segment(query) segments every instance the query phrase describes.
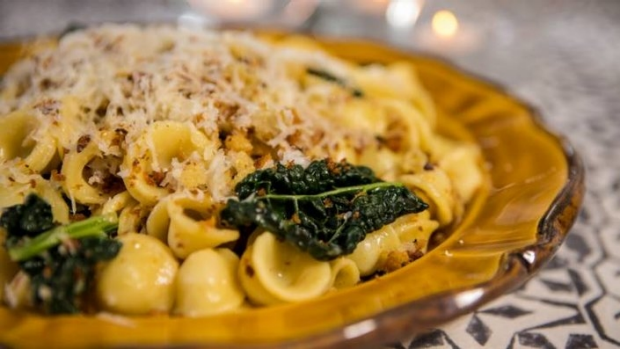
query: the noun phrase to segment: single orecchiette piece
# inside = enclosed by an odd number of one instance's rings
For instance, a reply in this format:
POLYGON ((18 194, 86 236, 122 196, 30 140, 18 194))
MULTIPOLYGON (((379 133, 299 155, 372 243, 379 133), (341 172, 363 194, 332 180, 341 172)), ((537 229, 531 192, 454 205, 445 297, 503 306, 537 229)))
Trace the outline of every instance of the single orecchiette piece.
POLYGON ((130 207, 137 203, 131 196, 128 191, 123 191, 108 200, 103 206, 101 214, 113 213, 122 211, 125 208, 130 207))
POLYGON ((208 180, 205 169, 213 156, 217 147, 216 140, 209 139, 194 127, 185 123, 172 121, 160 121, 152 124, 128 149, 123 162, 123 168, 128 174, 124 176, 125 185, 134 198, 145 205, 154 205, 162 198, 170 193, 169 188, 164 188, 163 181, 169 173, 176 180, 185 188, 195 188, 206 184, 208 180), (182 163, 187 160, 187 162, 177 168, 173 168, 174 163, 182 163), (190 159, 193 155, 196 159, 190 159))
POLYGON ((409 242, 413 242, 419 247, 420 251, 425 253, 427 250, 429 240, 432 233, 438 228, 439 224, 437 221, 431 219, 429 211, 424 211, 419 213, 406 215, 399 218, 394 222, 390 226, 399 238, 401 244, 409 242))
POLYGON ((376 144, 378 145, 370 145, 364 148, 360 151, 359 164, 370 167, 375 173, 379 177, 385 180, 393 180, 397 173, 399 161, 397 155, 386 147, 376 144))
POLYGON ((242 256, 238 271, 240 281, 249 299, 255 304, 266 305, 299 301, 315 298, 325 293, 329 288, 332 282, 332 271, 329 263, 316 260, 306 253, 300 253, 296 247, 286 242, 278 241, 273 234, 266 232, 258 236, 252 245, 248 247, 242 256))
POLYGON ((53 123, 51 128, 55 137, 59 154, 62 159, 66 150, 75 149, 76 145, 78 142, 79 138, 88 132, 88 123, 84 123, 81 117, 80 112, 81 105, 75 96, 70 95, 62 98, 58 116, 59 119, 57 123, 53 123))
POLYGON ((184 261, 177 274, 176 285, 176 299, 175 312, 184 316, 197 317, 216 314, 239 308, 243 305, 245 295, 240 285, 236 275, 240 259, 231 251, 227 249, 205 249, 193 253, 184 261))
POLYGON ((37 132, 40 123, 35 115, 23 110, 18 110, 0 118, 0 163, 17 158, 21 158, 29 170, 36 172, 42 172, 49 166, 57 153, 56 148, 56 142, 50 132, 37 132), (36 134, 36 139, 32 136, 36 134))
POLYGON ((118 255, 112 260, 104 265, 99 272, 96 283, 96 295, 100 306, 105 310, 121 314, 136 315, 142 315, 156 313, 166 313, 171 310, 174 300, 174 283, 178 268, 178 263, 167 246, 156 239, 147 235, 131 233, 118 238, 123 245, 118 255))
POLYGON ((120 212, 117 233, 119 236, 134 232, 139 233, 143 233, 145 228, 144 223, 149 214, 149 210, 143 206, 138 204, 134 204, 134 205, 126 207, 120 212))
POLYGON ((367 95, 384 99, 398 99, 405 100, 412 103, 421 112, 431 125, 435 125, 435 110, 433 102, 430 96, 424 89, 417 76, 415 66, 407 62, 397 62, 385 66, 381 65, 370 65, 357 69, 352 69, 351 72, 357 86, 367 95))
POLYGON ((441 226, 445 226, 453 221, 455 214, 459 214, 462 209, 455 194, 451 180, 444 171, 438 168, 434 168, 433 170, 425 171, 412 175, 404 175, 399 177, 398 180, 403 183, 412 190, 426 202, 430 204, 430 210, 433 218, 437 220, 441 226))
POLYGON ((141 232, 145 228, 143 225, 145 219, 149 213, 148 209, 139 205, 137 201, 130 195, 128 191, 123 191, 108 200, 103 206, 100 214, 115 213, 119 213, 120 211, 117 233, 119 236, 132 232, 141 232))
POLYGON ((170 216, 168 212, 168 203, 170 199, 170 196, 162 199, 152 208, 151 212, 148 217, 146 223, 146 230, 148 235, 152 236, 165 243, 167 243, 168 236, 168 232, 170 225, 170 216))
POLYGON ((385 256, 388 251, 397 249, 401 244, 399 237, 389 224, 380 229, 367 235, 357 246, 353 253, 346 257, 350 259, 356 264, 360 274, 364 276, 370 275, 375 272, 380 264, 381 258, 385 256))
POLYGON ((97 157, 102 155, 96 143, 90 142, 82 149, 72 150, 64 156, 61 172, 65 179, 63 185, 65 191, 71 199, 83 204, 103 204, 109 197, 107 194, 91 185, 85 179, 83 174, 85 169, 89 162, 97 157))
POLYGON ((214 205, 209 197, 205 197, 201 200, 185 196, 178 196, 165 198, 153 209, 147 221, 147 233, 163 241, 167 241, 175 256, 181 259, 185 258, 193 252, 207 248, 213 248, 225 243, 237 240, 239 236, 238 230, 216 228, 216 218, 213 211, 214 205))
POLYGON ((483 173, 480 171, 482 159, 479 148, 470 144, 460 144, 454 147, 440 159, 438 164, 446 173, 454 183, 454 187, 459 196, 462 201, 466 202, 470 201, 483 182, 483 173))
POLYGON ((360 280, 360 273, 358 268, 355 262, 348 258, 344 257, 341 257, 337 259, 330 262, 330 266, 332 271, 331 281, 331 285, 333 288, 340 289, 350 287, 356 285, 360 280))
POLYGON ((390 117, 391 124, 387 131, 386 138, 391 138, 395 136, 401 139, 403 144, 398 147, 404 150, 417 149, 421 149, 427 152, 432 152, 434 145, 434 135, 433 130, 428 120, 411 104, 401 100, 390 99, 380 101, 390 117))
POLYGON ((355 130, 360 130, 377 134, 384 134, 388 126, 388 119, 386 116, 385 110, 371 101, 363 99, 353 99, 345 104, 339 105, 339 109, 335 112, 339 115, 338 122, 339 122, 348 129, 355 130))
POLYGON ((7 186, 0 186, 0 210, 7 207, 23 203, 25 199, 29 194, 34 193, 43 199, 51 205, 54 221, 63 224, 69 223, 69 209, 63 198, 50 182, 37 175, 27 183, 13 183, 7 186))

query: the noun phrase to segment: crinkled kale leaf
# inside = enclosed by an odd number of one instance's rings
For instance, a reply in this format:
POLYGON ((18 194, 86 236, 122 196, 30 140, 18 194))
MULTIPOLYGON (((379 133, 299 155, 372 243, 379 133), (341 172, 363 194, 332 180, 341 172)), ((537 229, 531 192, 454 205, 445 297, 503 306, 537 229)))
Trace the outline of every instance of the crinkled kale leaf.
POLYGON ((299 165, 289 165, 277 164, 274 168, 259 170, 247 176, 234 189, 240 200, 230 199, 220 214, 220 220, 223 225, 247 231, 260 227, 289 242, 312 255, 315 259, 327 261, 353 252, 359 242, 363 240, 367 234, 395 221, 399 217, 407 214, 420 212, 428 208, 427 204, 401 184, 380 181, 369 168, 362 166, 355 166, 345 162, 334 162, 327 160, 313 161, 306 169, 299 165))
POLYGON ((8 232, 5 246, 11 259, 19 263, 20 267, 30 278, 33 303, 43 312, 52 314, 75 313, 84 310, 85 305, 84 298, 93 282, 96 264, 114 258, 121 248, 121 243, 108 236, 117 230, 117 218, 115 214, 111 214, 93 217, 66 225, 54 225, 50 204, 33 194, 27 197, 24 203, 6 208, 0 218, 0 226, 8 232))
POLYGON ((33 237, 43 231, 50 229, 54 226, 51 206, 36 195, 29 195, 23 204, 13 206, 6 209, 0 218, 0 226, 6 229, 8 233, 7 240, 7 244, 17 244, 19 240, 25 237, 33 237))

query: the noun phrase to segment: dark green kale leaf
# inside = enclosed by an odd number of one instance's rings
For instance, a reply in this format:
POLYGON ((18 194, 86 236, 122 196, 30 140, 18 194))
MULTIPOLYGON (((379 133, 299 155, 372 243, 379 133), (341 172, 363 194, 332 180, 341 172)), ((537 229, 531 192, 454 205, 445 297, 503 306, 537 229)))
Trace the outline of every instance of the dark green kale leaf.
POLYGON ((345 162, 336 162, 325 160, 313 161, 306 169, 298 165, 286 166, 279 163, 273 168, 255 171, 249 175, 236 186, 235 191, 241 201, 261 191, 271 194, 283 194, 304 195, 317 194, 342 187, 375 183, 380 181, 369 167, 351 165, 345 162))
POLYGON ((71 241, 72 248, 68 249, 66 245, 59 245, 48 250, 45 256, 39 256, 20 262, 20 266, 30 277, 32 288, 32 297, 34 305, 45 313, 52 314, 65 314, 78 313, 86 309, 85 294, 92 288, 95 275, 95 267, 98 263, 114 258, 120 250, 121 246, 120 241, 102 237, 87 237, 71 241))
POLYGON ((0 226, 10 232, 6 243, 15 244, 20 239, 24 237, 32 237, 41 232, 52 228, 54 224, 53 217, 50 205, 36 195, 29 195, 23 204, 12 206, 6 209, 0 217, 0 226))
POLYGON ((420 212, 428 208, 427 204, 401 184, 384 182, 377 178, 369 167, 355 166, 345 162, 335 163, 327 160, 313 161, 306 169, 298 165, 285 166, 279 163, 273 168, 257 171, 244 178, 235 188, 239 201, 231 199, 220 213, 220 219, 223 225, 237 228, 244 232, 260 227, 289 242, 312 255, 316 260, 329 260, 352 253, 367 234, 391 223, 402 215, 420 212))
POLYGON ((93 217, 66 225, 54 226, 51 211, 51 206, 36 195, 29 195, 23 204, 7 208, 0 218, 0 225, 7 230, 7 237, 5 246, 12 261, 18 262, 20 267, 30 278, 33 302, 42 312, 54 314, 75 313, 84 310, 84 299, 93 282, 96 265, 100 262, 110 260, 118 254, 122 244, 117 240, 111 239, 109 235, 116 231, 118 225, 116 213, 93 217))
POLYGON ((331 73, 324 70, 310 67, 306 69, 307 73, 322 79, 326 81, 334 83, 344 88, 349 90, 354 97, 359 98, 365 97, 363 91, 357 88, 352 87, 344 80, 336 76, 331 73))

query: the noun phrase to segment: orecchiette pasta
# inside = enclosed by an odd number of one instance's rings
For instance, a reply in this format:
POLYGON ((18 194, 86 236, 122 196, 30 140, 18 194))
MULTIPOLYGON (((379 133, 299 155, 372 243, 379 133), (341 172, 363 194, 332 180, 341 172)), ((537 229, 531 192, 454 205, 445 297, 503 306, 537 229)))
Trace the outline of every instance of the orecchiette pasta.
POLYGON ((102 267, 98 277, 96 291, 98 302, 103 309, 110 311, 134 315, 169 312, 172 308, 175 296, 175 279, 179 264, 172 254, 169 248, 158 240, 147 235, 130 233, 118 238, 123 243, 121 251, 116 258, 102 267))
POLYGON ((401 100, 382 100, 382 102, 387 111, 388 119, 392 121, 393 125, 391 130, 387 132, 400 133, 399 137, 402 137, 403 146, 405 150, 412 149, 420 149, 430 153, 433 148, 434 135, 429 123, 419 111, 413 105, 401 100))
POLYGON ((51 130, 55 137, 58 153, 60 157, 64 157, 66 151, 76 148, 79 138, 88 132, 88 126, 80 119, 80 113, 81 103, 73 96, 67 96, 61 100, 57 116, 58 120, 57 122, 52 124, 51 130))
POLYGON ((147 209, 137 204, 132 205, 122 209, 119 215, 119 219, 117 233, 120 236, 130 233, 135 232, 142 232, 143 228, 144 222, 147 218, 149 213, 147 209))
POLYGON ((365 239, 359 244, 355 250, 349 257, 356 265, 361 275, 366 276, 372 274, 378 269, 382 257, 385 257, 386 252, 397 249, 401 245, 399 237, 389 224, 388 225, 379 230, 367 235, 365 239))
POLYGON ((158 121, 149 126, 137 140, 129 148, 123 164, 128 174, 124 177, 125 184, 132 196, 145 205, 154 205, 160 199, 169 194, 169 189, 165 188, 164 180, 177 181, 186 188, 196 188, 207 184, 206 171, 204 171, 214 154, 215 144, 193 126, 173 121, 158 121), (170 173, 170 178, 164 177, 163 173, 170 173), (173 165, 184 163, 182 167, 173 165))
POLYGON ((239 263, 239 258, 231 251, 227 249, 204 249, 193 253, 184 261, 178 273, 176 283, 176 299, 175 312, 179 314, 192 317, 210 315, 229 311, 241 307, 245 299, 245 295, 236 276, 239 263))
POLYGON ((342 257, 330 262, 331 272, 331 278, 330 283, 333 288, 337 289, 341 289, 353 286, 357 284, 360 280, 360 273, 359 269, 357 265, 354 261, 346 257, 342 257))
POLYGON ((363 90, 380 98, 405 100, 412 102, 415 107, 419 109, 430 125, 434 126, 436 121, 433 102, 428 94, 418 81, 415 69, 412 65, 404 62, 397 62, 386 67, 382 67, 378 65, 372 65, 365 67, 365 69, 354 70, 354 77, 363 90))
MULTIPOLYGON (((416 67, 408 62, 360 65, 331 56, 310 38, 260 38, 248 33, 193 31, 166 26, 105 25, 67 34, 57 45, 35 50, 7 72, 0 83, 0 211, 23 202, 34 193, 50 205, 54 224, 66 225, 103 215, 115 218, 109 241, 122 244, 116 257, 99 265, 92 281, 94 301, 87 308, 129 315, 168 313, 194 317, 207 316, 249 307, 303 301, 358 284, 361 280, 402 267, 426 253, 432 233, 457 221, 484 181, 479 148, 475 144, 442 136, 433 103, 417 77, 416 67), (279 176, 271 189, 258 177, 254 193, 242 199, 236 187, 263 168, 305 166, 322 159, 341 160, 356 166, 365 166, 374 172, 373 183, 390 182, 408 194, 414 193, 430 207, 423 212, 402 214, 372 232, 366 232, 344 252, 324 259, 313 257, 303 239, 308 232, 300 230, 294 238, 277 238, 276 230, 301 221, 297 198, 278 215, 267 216, 265 204, 248 212, 264 218, 269 224, 230 225, 221 214, 230 203, 265 197, 266 191, 313 184, 308 178, 279 176)), ((34 307, 30 277, 0 249, 0 288, 0 299, 12 307, 34 307)), ((354 209, 325 218, 319 225, 355 218, 354 209)), ((312 209, 324 213, 335 203, 322 197, 312 202, 312 209)), ((72 256, 77 245, 64 236, 59 248, 72 256)), ((358 188, 350 202, 369 193, 358 188)))
POLYGON ((427 210, 418 214, 411 214, 399 218, 387 228, 391 228, 396 234, 398 236, 401 243, 414 242, 420 247, 420 252, 426 252, 428 240, 432 233, 439 227, 439 223, 436 221, 431 219, 430 214, 427 210))
POLYGON ((460 147, 452 147, 449 153, 442 157, 438 163, 439 167, 443 169, 453 182, 454 189, 462 200, 466 202, 471 200, 483 180, 479 162, 480 156, 480 151, 477 147, 469 145, 465 145, 460 147))
POLYGON ((398 179, 421 196, 427 199, 427 202, 434 203, 431 207, 433 212, 441 226, 451 223, 454 218, 455 210, 457 213, 459 203, 458 199, 455 195, 454 189, 451 180, 443 170, 437 168, 412 175, 403 175, 398 179))
POLYGON ((168 196, 157 203, 152 209, 147 219, 146 224, 146 230, 147 234, 156 238, 165 243, 167 243, 168 236, 168 232, 170 225, 170 215, 168 212, 168 204, 171 198, 172 197, 168 196))
POLYGON ((318 261, 306 254, 300 254, 294 246, 277 240, 273 234, 263 233, 257 237, 252 245, 247 248, 241 259, 238 272, 241 283, 249 299, 256 304, 268 305, 314 298, 322 294, 328 290, 332 281, 332 271, 329 263, 318 261))
POLYGON ((83 149, 77 149, 66 154, 64 158, 61 173, 64 177, 64 189, 70 198, 84 204, 103 204, 108 198, 104 196, 104 193, 91 186, 84 178, 83 173, 88 163, 96 157, 101 155, 98 147, 95 143, 91 142, 83 149))
POLYGON ((110 213, 119 212, 126 208, 138 204, 133 198, 127 191, 124 191, 111 198, 103 205, 102 209, 102 213, 105 214, 110 213))
POLYGON ((239 232, 235 230, 216 228, 216 218, 210 210, 210 203, 208 199, 202 202, 195 201, 182 198, 183 199, 173 199, 168 202, 168 213, 170 216, 170 225, 168 233, 168 242, 177 257, 183 258, 192 252, 204 248, 210 248, 218 246, 224 243, 237 240, 239 232))
POLYGON ((47 168, 53 160, 56 153, 56 143, 51 134, 40 132, 38 127, 39 121, 35 115, 24 110, 17 110, 7 115, 0 119, 0 161, 5 161, 17 158, 23 159, 25 166, 29 169, 35 172, 40 172, 47 168))
POLYGON ((147 233, 163 241, 166 241, 176 256, 182 259, 188 257, 192 252, 207 248, 213 248, 228 242, 236 241, 239 236, 239 231, 219 228, 216 225, 216 218, 212 209, 214 203, 207 197, 197 199, 184 196, 178 197, 169 197, 161 201, 152 211, 147 221, 147 233))
POLYGON ((21 184, 16 178, 10 186, 6 187, 0 186, 0 209, 8 207, 23 202, 26 196, 31 193, 34 193, 52 205, 52 212, 54 220, 60 223, 65 224, 69 222, 69 209, 62 197, 61 193, 55 188, 53 183, 45 180, 40 175, 32 175, 25 178, 18 179, 26 182, 21 184))

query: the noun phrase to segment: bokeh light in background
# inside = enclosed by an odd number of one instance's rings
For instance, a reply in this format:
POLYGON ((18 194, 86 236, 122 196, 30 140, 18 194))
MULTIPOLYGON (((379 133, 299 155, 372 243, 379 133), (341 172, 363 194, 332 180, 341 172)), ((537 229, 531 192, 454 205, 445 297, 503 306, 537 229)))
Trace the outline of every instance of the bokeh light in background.
POLYGON ((288 29, 311 31, 318 34, 379 39, 402 47, 412 47, 448 56, 465 55, 475 50, 479 35, 475 24, 461 22, 458 12, 466 5, 458 5, 459 1, 441 0, 238 0, 125 0, 89 1, 59 0, 50 1, 34 0, 20 2, 18 7, 10 0, 0 0, 0 37, 26 36, 63 31, 68 25, 77 23, 126 22, 170 22, 193 28, 214 27, 221 25, 282 27, 288 29), (36 26, 20 21, 19 18, 32 18, 36 26), (437 27, 433 30, 431 21, 436 12, 437 27), (445 12, 439 10, 451 11, 452 17, 445 12), (461 6, 458 11, 452 7, 461 6))
POLYGON ((432 21, 432 28, 434 32, 438 35, 442 37, 453 37, 457 32, 459 27, 459 23, 456 17, 452 12, 445 10, 441 10, 436 12, 433 16, 432 21))
POLYGON ((318 13, 322 18, 327 13, 338 13, 325 21, 321 20, 317 23, 312 23, 312 30, 320 32, 327 27, 330 34, 338 33, 341 28, 343 36, 367 36, 369 31, 396 44, 407 46, 416 45, 423 50, 448 56, 467 54, 477 47, 480 35, 470 23, 461 26, 456 13, 444 8, 430 11, 425 9, 425 0, 285 0, 188 0, 189 11, 178 19, 180 24, 194 27, 199 26, 226 24, 234 24, 292 28, 299 29, 312 21, 312 16, 318 13), (418 23, 421 18, 427 22, 418 23), (351 32, 349 28, 354 28, 356 32, 351 32))
POLYGON ((412 28, 418 20, 424 2, 421 0, 391 0, 389 5, 387 8, 385 15, 386 20, 389 25, 397 29, 404 28, 412 28))
POLYGON ((501 46, 504 53, 514 44, 515 32, 514 21, 506 20, 505 2, 496 4, 487 0, 386 0, 131 0, 82 1, 68 0, 30 0, 26 1, 0 0, 0 39, 31 36, 46 33, 62 32, 67 26, 76 23, 129 22, 161 22, 176 23, 193 28, 214 27, 231 24, 242 27, 253 26, 281 27, 286 29, 310 32, 320 35, 367 38, 383 41, 407 49, 414 49, 460 60, 464 59, 476 64, 487 57, 483 52, 490 44, 501 46), (439 11, 450 11, 451 15, 439 11), (32 19, 25 22, 21 18, 32 19), (433 17, 436 23, 433 30, 433 17))
POLYGON ((458 1, 440 0, 427 1, 423 0, 356 0, 336 1, 324 0, 321 5, 323 10, 317 23, 312 28, 314 32, 349 37, 360 37, 376 39, 387 41, 394 45, 409 48, 415 48, 419 50, 448 57, 465 56, 473 54, 480 49, 486 35, 477 22, 461 21, 458 11, 454 8, 458 1))
POLYGON ((425 50, 441 54, 453 55, 466 53, 476 46, 476 35, 468 26, 460 27, 455 13, 444 9, 430 12, 425 10, 425 0, 298 0, 188 0, 189 11, 179 18, 179 23, 190 27, 226 24, 249 25, 303 29, 311 22, 311 30, 320 32, 326 29, 330 35, 339 34, 346 36, 368 36, 368 32, 383 39, 388 38, 392 43, 409 46, 415 43, 425 50), (418 21, 421 17, 432 18, 432 24, 418 25, 418 21), (322 18, 316 22, 312 21, 317 14, 322 18))

